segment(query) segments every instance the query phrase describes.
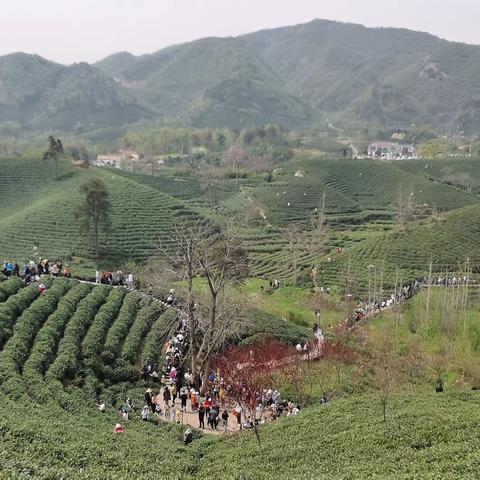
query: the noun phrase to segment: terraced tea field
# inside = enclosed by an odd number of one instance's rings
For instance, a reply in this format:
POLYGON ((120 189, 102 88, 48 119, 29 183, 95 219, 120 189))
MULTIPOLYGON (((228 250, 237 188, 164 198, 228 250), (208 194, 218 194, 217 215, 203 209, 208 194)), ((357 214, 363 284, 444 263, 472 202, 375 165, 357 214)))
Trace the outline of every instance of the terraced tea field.
POLYGON ((36 284, 18 287, 18 279, 8 279, 0 284, 0 290, 3 295, 0 304, 0 380, 2 390, 13 397, 22 396, 28 392, 39 401, 48 398, 52 389, 61 392, 66 385, 89 382, 96 387, 97 394, 113 383, 127 382, 131 389, 138 381, 138 364, 147 357, 159 362, 161 347, 170 333, 178 324, 176 312, 166 309, 159 303, 149 299, 143 299, 138 293, 102 286, 96 286, 65 279, 42 279, 49 289, 40 295, 36 284))
POLYGON ((480 233, 480 206, 472 206, 446 213, 435 220, 409 224, 406 228, 377 235, 348 248, 342 255, 332 255, 329 262, 324 258, 321 267, 326 282, 330 285, 341 285, 345 280, 349 259, 353 277, 357 279, 359 291, 365 290, 368 274, 369 265, 374 265, 377 272, 383 271, 385 285, 393 286, 397 267, 404 280, 426 275, 432 261, 432 271, 439 276, 452 272, 458 275, 462 270, 462 265, 468 257, 472 269, 477 274, 480 270, 480 244, 478 240, 480 233))
MULTIPOLYGON (((337 247, 347 248, 351 256, 351 266, 362 284, 366 280, 365 267, 372 263, 385 262, 388 279, 401 259, 407 276, 422 272, 435 245, 442 250, 439 263, 457 262, 471 251, 468 241, 449 245, 449 239, 440 244, 422 239, 434 234, 435 226, 419 238, 412 238, 408 247, 401 247, 402 240, 395 242, 395 233, 389 233, 393 226, 400 196, 410 199, 411 204, 442 212, 480 204, 480 199, 472 194, 426 178, 420 162, 378 162, 362 160, 318 160, 286 163, 270 183, 258 176, 242 179, 236 185, 233 179, 217 180, 213 190, 196 177, 178 177, 167 171, 153 177, 103 169, 76 170, 62 163, 60 179, 54 180, 52 166, 43 162, 18 160, 1 161, 0 182, 4 187, 0 192, 0 253, 21 263, 31 256, 34 240, 39 246, 39 254, 44 257, 62 258, 75 264, 82 272, 93 271, 91 247, 84 236, 80 236, 73 212, 80 200, 79 185, 92 176, 98 176, 104 180, 110 192, 112 205, 112 227, 107 239, 102 239, 103 266, 115 269, 129 261, 140 262, 158 254, 158 243, 168 246, 170 233, 177 222, 188 222, 203 216, 213 223, 221 222, 236 216, 239 220, 240 234, 250 255, 252 276, 268 279, 276 278, 284 283, 307 282, 309 269, 323 255, 334 260, 322 266, 322 283, 339 286, 344 280, 345 261, 332 253, 337 247), (319 250, 312 233, 313 223, 318 214, 325 192, 326 231, 319 250), (301 235, 293 256, 285 228, 292 225, 299 227, 301 235)), ((458 165, 459 172, 466 168, 472 175, 477 164, 472 160, 458 165)), ((434 168, 435 174, 441 175, 449 161, 438 161, 434 168)), ((403 235, 412 236, 409 229, 403 235)))
MULTIPOLYGON (((39 256, 52 259, 93 258, 92 250, 86 238, 79 235, 79 229, 74 217, 74 209, 80 202, 79 186, 89 178, 96 176, 104 180, 109 190, 112 207, 111 218, 111 229, 108 235, 108 240, 102 239, 102 255, 107 263, 114 269, 126 261, 141 261, 156 253, 160 241, 167 247, 169 243, 169 238, 176 222, 188 222, 198 218, 198 214, 179 200, 150 187, 138 183, 109 171, 97 169, 85 171, 76 171, 66 180, 52 182, 52 189, 45 191, 38 191, 34 201, 22 207, 21 203, 16 212, 9 215, 2 215, 0 222, 0 251, 9 258, 22 262, 31 257, 34 240, 38 245, 39 256)), ((8 193, 3 193, 12 206, 16 200, 21 201, 23 191, 32 180, 29 175, 29 163, 20 168, 17 163, 22 161, 9 162, 1 161, 0 179, 12 185, 8 193), (25 172, 24 180, 17 182, 10 171, 25 172)), ((41 164, 45 174, 50 171, 49 165, 41 164)))
POLYGON ((325 192, 325 214, 333 225, 344 228, 349 225, 361 223, 391 221, 397 211, 400 196, 407 198, 415 205, 435 207, 436 211, 446 211, 480 203, 479 199, 472 195, 430 181, 421 174, 406 172, 398 167, 402 162, 392 163, 363 160, 320 160, 307 161, 286 166, 282 174, 276 177, 275 181, 255 189, 254 196, 266 210, 268 222, 284 226, 294 221, 308 228, 316 209, 320 208, 323 196, 325 192))

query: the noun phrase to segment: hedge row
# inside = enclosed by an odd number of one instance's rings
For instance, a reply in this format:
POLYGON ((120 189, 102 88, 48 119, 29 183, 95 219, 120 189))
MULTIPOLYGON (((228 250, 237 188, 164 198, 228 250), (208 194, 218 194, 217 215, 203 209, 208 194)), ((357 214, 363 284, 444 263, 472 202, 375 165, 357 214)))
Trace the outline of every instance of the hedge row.
POLYGON ((139 355, 142 340, 151 328, 154 322, 162 312, 163 309, 160 304, 154 302, 150 302, 143 307, 138 314, 126 339, 123 347, 121 356, 123 360, 133 363, 135 362, 139 355))
POLYGON ((118 316, 115 320, 108 332, 102 353, 102 358, 105 363, 110 364, 117 358, 121 351, 122 345, 135 319, 140 307, 140 297, 135 293, 129 293, 126 297, 118 316))
POLYGON ((102 345, 108 330, 119 313, 125 296, 125 290, 119 288, 117 289, 112 289, 105 304, 101 307, 87 333, 82 343, 81 350, 82 359, 94 357, 102 345))
POLYGON ((29 357, 24 365, 23 374, 24 378, 29 381, 33 380, 38 376, 43 380, 43 375, 48 367, 54 359, 58 344, 63 335, 68 320, 74 315, 78 303, 87 296, 91 290, 91 286, 87 284, 78 284, 67 293, 60 301, 55 312, 49 317, 37 335, 29 357))
POLYGON ((86 331, 93 320, 97 311, 105 301, 110 290, 108 287, 100 286, 102 287, 95 287, 91 293, 80 303, 75 313, 68 323, 65 330, 64 335, 60 342, 57 354, 55 360, 47 372, 46 376, 47 380, 58 380, 60 381, 66 377, 73 378, 77 370, 81 343, 86 331))
MULTIPOLYGON (((8 298, 8 300, 0 305, 0 347, 2 347, 8 339, 12 333, 12 328, 18 316, 24 312, 28 307, 40 294, 38 290, 38 285, 32 284, 27 287, 22 289, 17 293, 8 298)), ((49 279, 44 282, 47 287, 51 285, 51 281, 49 279)))
POLYGON ((4 302, 6 300, 12 295, 13 295, 19 291, 23 284, 23 281, 18 277, 14 277, 6 281, 0 283, 0 302, 4 302))
POLYGON ((146 337, 142 354, 142 358, 144 362, 148 359, 153 363, 159 362, 158 361, 161 349, 168 337, 170 333, 174 330, 178 323, 178 316, 175 310, 171 309, 168 309, 156 320, 146 337))
POLYGON ((0 379, 3 383, 7 378, 11 381, 18 375, 21 370, 23 364, 28 357, 32 344, 38 331, 41 326, 56 309, 59 301, 71 286, 71 282, 64 280, 58 280, 29 308, 18 319, 13 329, 13 334, 9 339, 0 355, 0 379))

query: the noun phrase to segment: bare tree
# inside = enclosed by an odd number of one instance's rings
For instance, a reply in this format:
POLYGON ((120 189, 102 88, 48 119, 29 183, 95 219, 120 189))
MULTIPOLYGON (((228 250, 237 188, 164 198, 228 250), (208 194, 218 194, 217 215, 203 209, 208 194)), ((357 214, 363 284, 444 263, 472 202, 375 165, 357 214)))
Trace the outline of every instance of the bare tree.
POLYGON ((237 332, 241 323, 240 314, 243 308, 243 302, 236 302, 227 297, 228 293, 228 287, 234 285, 247 277, 249 272, 247 252, 243 247, 238 235, 236 222, 232 221, 221 231, 216 232, 209 239, 204 239, 199 248, 197 257, 200 273, 207 281, 207 301, 202 303, 202 310, 201 314, 203 338, 198 347, 196 362, 197 372, 201 372, 207 367, 212 354, 219 348, 224 345, 226 340, 237 332))
POLYGON ((247 162, 249 158, 248 152, 237 142, 231 145, 225 152, 223 156, 223 162, 228 165, 231 165, 235 173, 235 184, 238 184, 239 168, 247 162))
POLYGON ((202 374, 206 375, 211 357, 231 339, 238 335, 243 325, 243 311, 245 302, 231 291, 230 287, 248 275, 248 258, 235 229, 233 221, 222 230, 213 227, 202 219, 190 225, 177 225, 167 247, 160 248, 167 261, 166 271, 175 278, 186 283, 184 292, 190 335, 189 353, 190 365, 194 380, 197 385, 202 374), (196 277, 205 278, 206 288, 195 287, 196 277))
POLYGON ((386 336, 383 340, 379 341, 373 351, 371 362, 371 369, 374 375, 374 386, 379 396, 382 408, 382 417, 384 422, 386 422, 387 414, 387 408, 392 392, 396 385, 399 368, 396 351, 393 346, 392 339, 386 336))

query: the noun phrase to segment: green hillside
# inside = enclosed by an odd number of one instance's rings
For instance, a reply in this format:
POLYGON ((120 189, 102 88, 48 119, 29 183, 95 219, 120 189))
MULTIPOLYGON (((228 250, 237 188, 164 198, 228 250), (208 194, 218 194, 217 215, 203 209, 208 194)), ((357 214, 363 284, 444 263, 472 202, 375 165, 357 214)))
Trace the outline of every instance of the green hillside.
POLYGON ((94 67, 85 63, 75 64, 67 67, 46 60, 38 56, 18 53, 0 57, 0 122, 15 122, 26 130, 47 131, 54 129, 79 133, 104 127, 117 127, 136 122, 141 119, 151 117, 151 111, 139 102, 127 91, 110 78, 94 67))
POLYGON ((473 132, 478 129, 478 118, 475 105, 476 95, 476 66, 480 53, 479 47, 444 41, 431 35, 402 29, 379 28, 373 29, 358 25, 320 20, 316 20, 306 24, 263 31, 243 37, 245 43, 270 65, 274 66, 290 91, 308 102, 314 107, 347 124, 353 120, 363 124, 378 124, 384 127, 425 123, 445 127, 456 127, 458 122, 463 130, 473 132))
POLYGON ((479 400, 477 393, 443 395, 400 395, 393 398, 389 422, 385 426, 380 420, 378 398, 370 396, 332 403, 328 406, 305 411, 299 417, 283 419, 265 427, 261 435, 263 446, 259 449, 251 432, 225 439, 202 438, 185 447, 181 443, 181 429, 173 425, 156 425, 135 419, 128 424, 126 436, 114 436, 112 430, 117 418, 113 411, 103 416, 88 407, 78 406, 74 413, 52 406, 36 406, 34 422, 24 414, 24 404, 1 396, 5 411, 0 423, 4 435, 0 441, 2 468, 10 474, 33 478, 106 478, 117 479, 130 477, 158 478, 159 472, 167 478, 258 479, 293 479, 368 478, 397 479, 417 478, 428 479, 475 479, 478 471, 478 444, 479 400), (109 446, 99 456, 99 445, 109 446))
POLYGON ((480 123, 477 111, 477 67, 480 51, 478 47, 448 42, 427 34, 397 29, 369 29, 362 26, 317 20, 307 24, 264 31, 231 39, 208 38, 164 49, 152 54, 136 57, 125 52, 113 55, 96 64, 96 68, 83 63, 65 67, 33 55, 11 54, 0 58, 0 122, 15 122, 27 130, 57 129, 80 132, 109 127, 117 127, 156 117, 175 118, 185 123, 201 126, 228 126, 235 128, 276 122, 295 128, 301 128, 329 118, 341 126, 366 125, 392 128, 409 127, 412 123, 433 125, 444 131, 458 126, 469 134, 475 132, 480 123))
POLYGON ((232 39, 207 39, 167 48, 153 54, 135 57, 125 53, 115 54, 97 63, 98 67, 159 108, 160 114, 190 119, 194 125, 217 126, 227 125, 237 128, 246 121, 257 123, 261 121, 274 122, 297 127, 309 122, 330 119, 339 127, 372 126, 387 128, 408 128, 412 123, 433 125, 443 131, 460 128, 468 133, 476 133, 480 124, 478 113, 478 63, 480 52, 479 47, 445 41, 431 35, 402 29, 382 28, 366 28, 360 25, 314 19, 311 23, 260 31, 232 39))
POLYGON ((101 256, 109 267, 113 268, 128 260, 139 261, 157 253, 160 240, 168 247, 168 238, 177 222, 186 222, 199 216, 180 201, 159 191, 117 175, 112 171, 97 169, 73 170, 56 180, 52 166, 40 161, 7 160, 1 162, 0 182, 9 187, 1 190, 0 251, 9 258, 22 262, 31 257, 35 237, 40 256, 53 259, 60 258, 79 261, 94 257, 87 237, 79 235, 79 227, 74 218, 74 210, 81 200, 79 186, 94 176, 104 180, 110 193, 111 211, 111 228, 108 238, 102 238, 101 256), (38 181, 40 188, 34 188, 38 181))
MULTIPOLYGON (((307 282, 311 266, 324 256, 321 272, 323 281, 331 286, 343 285, 348 259, 362 289, 367 277, 366 267, 371 264, 385 265, 385 280, 391 281, 398 263, 403 270, 405 278, 425 272, 433 254, 437 271, 452 267, 470 257, 473 262, 480 261, 476 240, 480 201, 476 195, 425 176, 423 160, 415 163, 317 159, 286 164, 270 182, 259 176, 248 176, 237 184, 234 179, 218 179, 214 195, 197 176, 181 177, 166 171, 153 177, 114 170, 95 169, 77 170, 65 163, 61 164, 57 180, 52 165, 40 161, 2 160, 0 174, 0 250, 5 257, 21 263, 31 256, 34 241, 38 244, 40 256, 53 259, 62 258, 74 264, 78 272, 93 271, 93 252, 87 237, 80 235, 73 213, 80 200, 79 186, 94 175, 103 179, 110 192, 112 207, 112 226, 108 237, 102 237, 101 254, 105 267, 116 268, 129 261, 140 262, 157 255, 160 240, 167 247, 175 224, 203 217, 214 223, 226 221, 234 215, 239 219, 239 233, 250 256, 252 277, 275 278, 288 283, 307 282), (325 229, 319 246, 313 230, 325 192, 325 229), (297 228, 295 254, 292 253, 288 235, 291 227, 297 228), (409 216, 401 225, 398 218, 408 202, 409 216), (338 246, 346 249, 346 255, 332 254, 338 246)), ((474 182, 477 161, 457 163, 453 160, 434 166, 440 175, 445 167, 469 172, 474 182)))
POLYGON ((19 53, 0 57, 0 123, 13 122, 25 131, 42 131, 57 129, 79 133, 115 128, 161 118, 196 126, 243 128, 248 126, 275 123, 298 129, 332 123, 342 129, 356 127, 409 128, 412 124, 432 126, 443 133, 458 129, 473 135, 480 127, 478 85, 479 47, 446 41, 425 33, 389 28, 374 29, 352 24, 315 20, 310 23, 261 31, 234 38, 206 38, 185 44, 172 46, 151 54, 137 56, 124 52, 114 54, 92 66, 82 63, 66 66, 53 63, 37 56, 19 53))
POLYGON ((271 68, 246 49, 236 39, 220 39, 208 38, 183 45, 170 47, 153 54, 138 57, 133 61, 130 56, 123 55, 110 57, 96 64, 97 67, 118 79, 123 86, 131 90, 156 108, 159 114, 169 117, 180 116, 183 120, 195 125, 210 126, 222 126, 227 125, 234 128, 271 123, 277 123, 293 126, 305 125, 313 120, 315 112, 298 98, 291 95, 284 89, 282 81, 271 68))
MULTIPOLYGON (((401 163, 373 162, 369 160, 328 160, 319 159, 299 162, 286 166, 273 182, 261 186, 253 190, 253 195, 265 207, 268 221, 281 225, 293 222, 297 222, 308 225, 310 219, 315 213, 315 208, 320 209, 324 192, 325 194, 325 213, 330 222, 344 225, 374 221, 392 220, 394 215, 398 212, 401 199, 419 207, 428 206, 439 211, 445 211, 479 203, 478 198, 465 192, 456 191, 446 186, 432 182, 423 176, 423 171, 412 173, 401 170, 401 163)), ((424 165, 422 161, 417 161, 418 165, 424 165)))
MULTIPOLYGON (((480 397, 477 391, 466 390, 472 374, 479 377, 475 363, 479 347, 477 307, 467 312, 466 323, 470 337, 465 337, 463 314, 447 318, 442 308, 446 296, 440 292, 431 299, 432 318, 422 318, 425 296, 407 305, 394 336, 399 357, 398 383, 392 383, 388 396, 386 422, 382 418, 378 376, 363 361, 370 358, 377 336, 392 334, 392 320, 388 313, 368 322, 360 333, 361 343, 355 347, 355 334, 346 339, 351 348, 358 348, 363 362, 343 363, 342 357, 327 357, 314 364, 335 393, 330 404, 305 408, 298 416, 282 417, 261 427, 259 447, 252 430, 214 438, 195 430, 193 442, 185 447, 182 442, 183 426, 152 420, 143 422, 139 415, 145 388, 156 386, 139 379, 139 366, 147 357, 157 362, 162 360, 161 346, 179 322, 176 312, 139 293, 63 279, 41 279, 49 288, 41 295, 35 284, 23 286, 16 279, 0 280, 0 400, 4 410, 0 420, 0 473, 8 478, 80 478, 91 479, 158 478, 159 473, 170 478, 255 479, 380 478, 473 479, 477 477, 479 448, 480 397), (114 435, 113 428, 118 421, 117 409, 129 396, 138 410, 130 414, 125 435, 114 435), (436 395, 429 384, 438 370, 446 375, 446 392, 436 395), (106 400, 107 407, 104 415, 95 408, 99 400, 106 400)), ((301 332, 289 323, 257 314, 247 333, 273 333, 287 336, 301 332)), ((317 389, 324 388, 312 370, 313 377, 299 379, 317 389)))
POLYGON ((405 228, 399 228, 392 231, 375 235, 347 248, 343 255, 334 255, 333 261, 323 260, 321 267, 323 277, 329 285, 340 285, 344 283, 349 261, 353 278, 357 280, 357 288, 362 292, 366 287, 369 265, 375 265, 377 278, 382 274, 385 286, 392 287, 395 280, 395 274, 397 267, 403 280, 426 276, 432 261, 432 272, 438 276, 451 272, 457 275, 464 269, 464 263, 468 258, 473 272, 478 273, 480 254, 478 239, 480 232, 480 207, 476 205, 446 213, 433 219, 408 224, 405 228))

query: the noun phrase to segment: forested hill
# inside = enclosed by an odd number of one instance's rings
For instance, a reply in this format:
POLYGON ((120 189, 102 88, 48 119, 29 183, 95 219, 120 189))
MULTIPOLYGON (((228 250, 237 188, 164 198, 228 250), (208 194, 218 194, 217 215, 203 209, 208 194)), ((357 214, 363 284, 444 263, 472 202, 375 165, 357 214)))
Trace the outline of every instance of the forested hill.
POLYGON ((365 125, 409 126, 413 123, 428 123, 444 129, 459 125, 466 131, 475 131, 480 125, 480 47, 445 41, 429 34, 400 29, 382 28, 368 28, 358 25, 318 20, 306 24, 261 31, 232 39, 205 39, 164 49, 154 54, 133 57, 124 53, 112 56, 98 63, 98 67, 170 114, 173 106, 165 98, 178 105, 177 97, 192 103, 187 113, 199 124, 218 123, 221 118, 230 124, 243 109, 248 109, 251 117, 283 122, 295 126, 310 119, 331 120, 347 126, 353 122, 365 125), (285 117, 282 109, 288 106, 287 98, 296 98, 299 103, 289 107, 290 116, 285 117), (311 109, 300 108, 307 103, 311 109))
POLYGON ((480 47, 445 41, 429 34, 400 29, 374 28, 321 20, 305 24, 262 31, 234 38, 208 38, 166 48, 152 54, 137 56, 124 52, 112 55, 92 66, 80 63, 66 68, 35 56, 18 54, 0 57, 0 124, 13 121, 30 130, 57 128, 82 131, 166 118, 196 126, 228 126, 234 128, 270 123, 279 123, 292 128, 326 124, 328 120, 339 128, 379 126, 395 128, 407 127, 413 123, 431 125, 443 131, 459 128, 470 134, 478 132, 480 125, 480 47))
POLYGON ((143 118, 152 118, 152 111, 127 90, 97 68, 86 63, 78 63, 67 67, 47 60, 37 55, 28 55, 21 52, 0 57, 0 125, 6 133, 22 128, 33 131, 45 131, 56 129, 80 133, 98 128, 113 127, 136 122, 143 118))

